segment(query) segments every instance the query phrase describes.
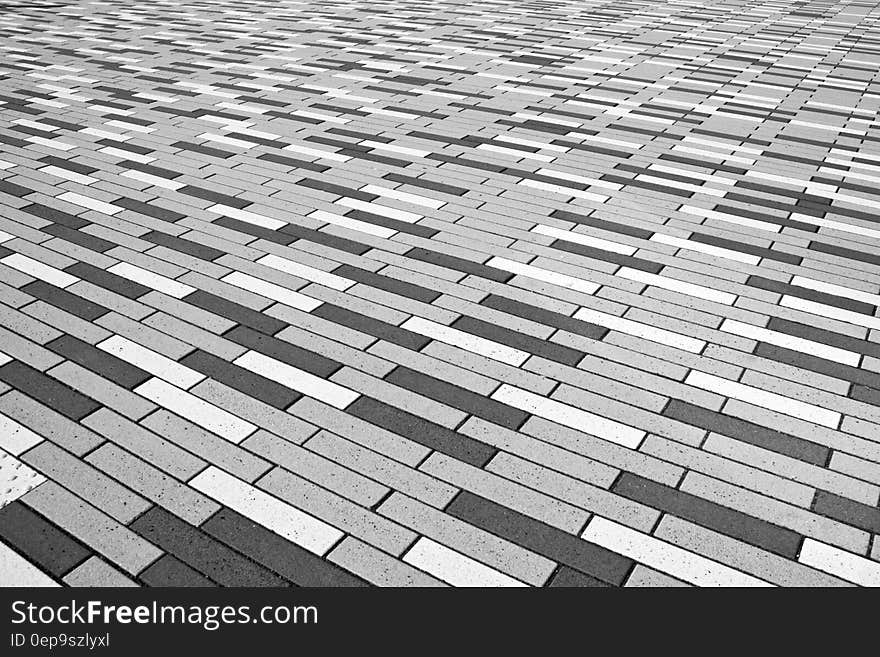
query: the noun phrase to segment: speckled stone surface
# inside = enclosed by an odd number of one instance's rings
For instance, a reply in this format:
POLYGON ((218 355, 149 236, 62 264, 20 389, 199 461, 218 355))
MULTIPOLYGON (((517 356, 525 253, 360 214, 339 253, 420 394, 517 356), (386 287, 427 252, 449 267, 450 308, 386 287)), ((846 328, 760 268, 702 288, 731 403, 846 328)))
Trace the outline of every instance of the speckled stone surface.
POLYGON ((92 586, 880 586, 880 237, 879 10, 874 2, 759 0, 490 2, 204 0, 197 2, 0 2, 0 584, 92 586))

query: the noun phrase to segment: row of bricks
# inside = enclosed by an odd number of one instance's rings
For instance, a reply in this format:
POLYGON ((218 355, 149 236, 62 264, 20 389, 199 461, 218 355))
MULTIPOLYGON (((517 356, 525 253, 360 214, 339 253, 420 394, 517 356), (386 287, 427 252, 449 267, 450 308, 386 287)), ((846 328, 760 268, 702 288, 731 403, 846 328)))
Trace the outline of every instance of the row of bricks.
MULTIPOLYGON (((102 323, 107 326, 142 341, 147 340, 147 344, 151 344, 155 348, 168 352, 172 354, 177 353, 179 357, 192 349, 188 346, 184 346, 184 343, 178 342, 169 342, 170 338, 167 337, 163 338, 161 333, 145 333, 140 325, 133 324, 129 322, 120 322, 120 318, 117 316, 116 320, 111 324, 102 323), (134 328, 142 329, 134 332, 130 331, 134 328), (178 345, 183 350, 178 352, 178 345)), ((373 372, 380 375, 387 374, 391 366, 390 365, 373 372)), ((44 341, 57 337, 56 335, 43 333, 44 341)), ((173 328, 178 328, 184 326, 178 322, 172 322, 170 326, 173 328)), ((106 333, 95 336, 98 340, 106 336, 106 333)), ((295 332, 294 335, 298 337, 302 337, 302 332, 295 332)), ((160 326, 168 326, 168 322, 164 322, 157 324, 160 326)), ((230 353, 221 353, 218 355, 229 357, 230 353)), ((551 374, 556 374, 557 378, 559 377, 558 371, 554 372, 550 371, 551 374)), ((237 350, 240 355, 242 348, 238 346, 237 350)), ((216 351, 209 347, 209 351, 216 351)), ((46 365, 52 364, 50 360, 46 365)), ((228 342, 224 344, 233 344, 228 342)))

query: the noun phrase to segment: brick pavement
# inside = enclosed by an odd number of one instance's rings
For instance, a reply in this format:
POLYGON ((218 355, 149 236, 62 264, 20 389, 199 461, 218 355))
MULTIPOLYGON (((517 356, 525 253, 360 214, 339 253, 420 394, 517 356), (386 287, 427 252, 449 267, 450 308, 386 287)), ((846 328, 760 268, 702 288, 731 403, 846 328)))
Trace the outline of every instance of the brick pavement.
POLYGON ((61 2, 0 2, 0 583, 9 585, 802 586, 880 585, 880 122, 880 11, 874 1, 461 1, 225 0, 61 2))

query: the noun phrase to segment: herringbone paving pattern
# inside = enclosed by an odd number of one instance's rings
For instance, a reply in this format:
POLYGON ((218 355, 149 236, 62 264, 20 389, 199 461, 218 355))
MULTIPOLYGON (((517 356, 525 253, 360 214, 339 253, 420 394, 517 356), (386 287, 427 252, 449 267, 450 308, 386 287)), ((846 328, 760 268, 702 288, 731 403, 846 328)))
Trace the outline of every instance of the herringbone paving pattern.
POLYGON ((481 0, 220 0, 63 2, 0 2, 0 583, 35 585, 476 585, 481 586, 880 585, 880 122, 880 11, 876 2, 832 0, 481 0))

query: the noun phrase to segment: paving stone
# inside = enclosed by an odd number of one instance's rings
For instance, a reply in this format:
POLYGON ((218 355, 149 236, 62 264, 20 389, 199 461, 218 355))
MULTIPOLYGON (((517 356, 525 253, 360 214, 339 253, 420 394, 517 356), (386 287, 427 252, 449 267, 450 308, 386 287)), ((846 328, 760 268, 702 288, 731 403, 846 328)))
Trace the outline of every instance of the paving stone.
POLYGON ((93 467, 88 460, 80 460, 48 441, 44 441, 21 456, 23 460, 87 502, 100 509, 122 524, 126 524, 149 508, 152 504, 93 467))
POLYGON ((415 534, 396 523, 385 520, 372 511, 359 506, 296 475, 285 471, 280 468, 276 468, 259 480, 259 487, 277 496, 303 511, 321 518, 326 522, 378 548, 395 556, 399 556, 415 541, 415 534))
POLYGON ((321 457, 308 450, 263 431, 258 431, 241 445, 288 470, 343 496, 356 503, 368 508, 373 506, 388 494, 388 488, 353 471, 339 465, 333 461, 321 457))
MULTIPOLYGON (((739 462, 771 472, 781 473, 788 479, 803 483, 815 489, 839 493, 854 501, 873 506, 878 498, 877 486, 836 472, 832 470, 809 465, 754 447, 738 444, 721 436, 711 434, 704 444, 704 449, 739 462)), ((800 506, 810 507, 814 493, 812 489, 809 495, 810 501, 800 506)), ((781 490, 781 482, 777 482, 774 488, 781 490)), ((778 494, 773 496, 782 499, 778 494)))
POLYGON ((0 397, 0 411, 27 428, 44 437, 77 456, 81 456, 104 441, 101 437, 37 401, 35 401, 16 390, 12 390, 0 397))
POLYGON ((624 585, 628 587, 685 587, 689 585, 675 578, 653 569, 646 567, 641 564, 637 564, 624 585))
POLYGON ((653 527, 659 515, 658 511, 652 508, 616 495, 598 486, 592 485, 521 458, 501 453, 486 467, 490 471, 534 489, 546 493, 580 508, 612 518, 625 525, 642 530, 647 530, 653 527))
POLYGON ((208 462, 221 465, 246 481, 252 481, 272 467, 269 463, 223 438, 165 410, 158 410, 142 421, 142 425, 161 436, 166 436, 175 444, 208 462))
POLYGON ((131 525, 131 529, 143 538, 156 544, 188 566, 208 576, 219 583, 229 586, 280 586, 289 585, 284 579, 265 568, 247 559, 239 553, 225 546, 198 529, 158 507, 154 508, 140 517, 131 525))
POLYGON ((378 508, 380 513, 401 523, 445 546, 502 572, 509 572, 515 577, 533 585, 543 585, 555 567, 555 562, 532 551, 523 548, 504 538, 500 538, 485 530, 457 518, 421 504, 396 492, 378 508))
POLYGON ((238 513, 224 508, 214 515, 201 526, 202 530, 300 586, 363 586, 367 583, 343 569, 286 540, 238 513))
POLYGON ((244 394, 217 381, 207 379, 191 389, 194 394, 249 421, 259 423, 268 430, 292 442, 299 444, 317 431, 316 427, 288 413, 283 412, 261 401, 244 394))
POLYGON ((21 501, 67 532, 113 564, 130 574, 136 574, 160 555, 161 551, 151 543, 143 540, 124 526, 55 483, 50 481, 44 485, 26 494, 21 501))
POLYGON ((383 586, 396 586, 437 587, 446 585, 440 581, 406 563, 394 559, 385 553, 348 535, 328 556, 329 560, 349 570, 376 585, 383 586))
MULTIPOLYGON (((748 453, 748 448, 713 434, 707 438, 702 449, 696 449, 652 435, 647 438, 641 448, 643 452, 683 466, 691 470, 709 475, 725 481, 733 482, 745 488, 807 509, 812 501, 815 492, 814 488, 793 480, 774 473, 785 471, 780 468, 771 468, 767 471, 753 466, 761 465, 748 458, 738 457, 740 453, 748 453), (723 457, 717 455, 720 451, 716 446, 716 440, 728 446, 728 450, 723 457)), ((791 464, 801 465, 795 461, 791 464)))
POLYGON ((791 559, 795 556, 800 544, 800 537, 794 532, 786 531, 742 513, 710 502, 637 476, 625 472, 612 488, 615 493, 644 503, 649 501, 666 513, 695 522, 791 559))
POLYGON ((68 585, 74 587, 136 587, 138 584, 115 568, 97 557, 93 556, 69 573, 63 580, 68 585))
POLYGON ((679 467, 639 452, 628 449, 616 444, 567 427, 562 426, 540 418, 532 417, 522 428, 523 432, 545 442, 550 443, 607 465, 638 474, 668 485, 676 485, 684 471, 679 467))
POLYGON ((424 473, 378 453, 372 451, 334 434, 322 430, 304 444, 307 448, 390 487, 437 508, 443 508, 457 492, 456 488, 424 473))
POLYGON ((738 540, 674 516, 666 515, 661 521, 655 531, 657 537, 721 562, 729 564, 744 571, 781 586, 845 586, 845 582, 814 569, 805 567, 798 563, 781 557, 765 550, 751 546, 738 540))
POLYGON ((583 573, 567 566, 560 566, 550 579, 547 586, 554 588, 570 588, 591 587, 599 588, 611 586, 601 580, 589 575, 583 573))
POLYGON ((192 524, 198 525, 217 510, 217 504, 172 478, 143 460, 108 442, 90 454, 87 458, 88 462, 150 500, 192 524))
POLYGON ((567 532, 576 533, 582 528, 589 516, 584 511, 539 492, 534 491, 513 482, 476 468, 470 467, 444 455, 434 453, 419 468, 462 489, 470 490, 494 501, 504 500, 509 507, 524 514, 567 532))
POLYGON ((35 281, 23 287, 22 291, 42 300, 50 305, 75 315, 87 321, 92 321, 107 313, 109 309, 76 296, 68 291, 54 286, 43 281, 35 281))
POLYGON ((783 529, 809 537, 814 537, 859 553, 867 552, 868 540, 867 532, 772 499, 720 481, 698 474, 687 473, 680 490, 741 512, 752 502, 758 499, 762 500, 764 506, 759 510, 753 511, 757 520, 761 520, 777 525, 783 529))
POLYGON ((611 584, 620 584, 632 564, 628 559, 580 541, 576 536, 534 520, 505 506, 463 490, 445 510, 452 515, 546 556, 557 562, 562 563, 584 574, 590 575, 611 584))
POLYGON ((185 587, 213 587, 217 584, 175 557, 169 554, 165 554, 141 572, 139 578, 147 585, 153 587, 166 587, 170 586, 185 587))
POLYGON ((875 504, 870 505, 857 502, 847 498, 824 491, 817 491, 816 497, 813 507, 817 513, 865 530, 877 534, 880 526, 880 508, 875 504))
POLYGON ((69 536, 58 527, 36 513, 27 506, 19 502, 13 502, 0 509, 1 523, 0 534, 4 541, 25 555, 44 570, 57 577, 63 576, 85 561, 92 553, 87 547, 69 536))
POLYGON ((493 448, 439 425, 366 396, 362 396, 346 410, 361 419, 408 438, 416 442, 478 466, 486 463, 495 452, 493 448))
POLYGON ((663 414, 717 433, 801 460, 818 465, 823 466, 827 463, 830 450, 821 445, 810 442, 796 436, 792 436, 749 422, 676 400, 672 400, 663 412, 663 414))
POLYGON ((205 351, 197 349, 179 361, 181 364, 229 386, 249 396, 258 397, 263 401, 276 408, 285 409, 301 396, 298 392, 279 384, 269 379, 205 351))
POLYGON ((304 398, 291 407, 291 412, 307 421, 318 423, 330 430, 356 443, 407 465, 414 466, 422 461, 432 450, 418 442, 363 420, 348 413, 341 412, 328 405, 309 398, 304 398))

